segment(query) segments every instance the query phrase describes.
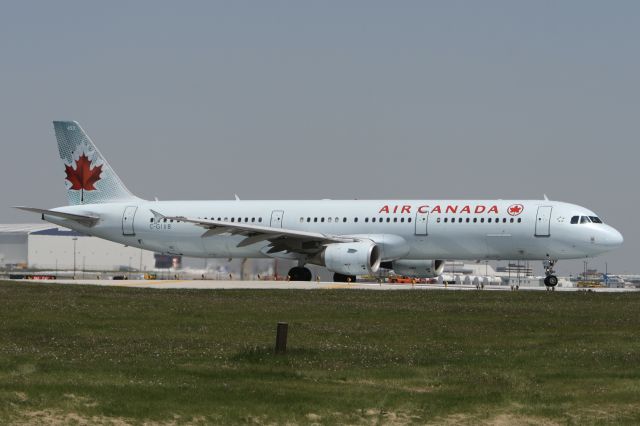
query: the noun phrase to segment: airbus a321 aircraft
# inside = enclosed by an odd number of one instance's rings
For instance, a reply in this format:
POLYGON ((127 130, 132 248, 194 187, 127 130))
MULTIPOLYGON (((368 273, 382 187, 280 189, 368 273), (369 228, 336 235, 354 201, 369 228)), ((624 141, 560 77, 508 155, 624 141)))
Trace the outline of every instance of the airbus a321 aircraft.
POLYGON ((238 199, 231 201, 149 201, 137 197, 128 190, 76 121, 55 121, 54 127, 64 171, 69 206, 50 209, 18 207, 42 215, 42 219, 83 233, 131 246, 163 253, 208 258, 279 258, 296 260, 298 265, 289 271, 290 280, 307 281, 313 279, 307 264, 323 266, 334 273, 334 280, 340 282, 355 281, 356 276, 374 274, 381 268, 392 269, 398 274, 414 277, 435 277, 442 273, 445 259, 468 260, 492 259, 499 260, 543 260, 547 286, 555 286, 554 264, 559 260, 591 257, 611 250, 623 244, 623 237, 617 230, 606 224, 593 212, 581 206, 546 199, 540 200, 377 200, 247 201, 238 199))

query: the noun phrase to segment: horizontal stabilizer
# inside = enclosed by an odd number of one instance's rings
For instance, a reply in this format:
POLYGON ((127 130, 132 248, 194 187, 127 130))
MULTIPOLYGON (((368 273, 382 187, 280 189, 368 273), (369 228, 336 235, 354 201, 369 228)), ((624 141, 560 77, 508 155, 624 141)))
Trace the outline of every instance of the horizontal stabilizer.
POLYGON ((95 225, 100 219, 98 216, 83 215, 67 213, 51 210, 43 209, 21 206, 15 206, 13 207, 22 210, 36 213, 60 218, 74 221, 86 226, 91 227, 95 225))

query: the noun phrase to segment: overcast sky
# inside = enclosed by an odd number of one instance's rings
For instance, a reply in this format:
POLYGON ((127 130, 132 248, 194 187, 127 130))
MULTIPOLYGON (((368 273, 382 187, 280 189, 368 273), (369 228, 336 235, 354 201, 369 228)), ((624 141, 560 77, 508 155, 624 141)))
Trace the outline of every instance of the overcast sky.
MULTIPOLYGON (((640 1, 574 1, 466 1, 183 2, 139 1, 135 2, 27 1, 5 3, 0 14, 0 114, 2 154, 0 158, 0 222, 32 222, 38 218, 8 208, 12 205, 52 207, 66 204, 63 174, 51 123, 53 119, 77 119, 131 190, 141 197, 167 199, 231 199, 235 192, 245 199, 348 198, 539 198, 543 195, 589 207, 625 235, 625 247, 590 264, 617 272, 640 272, 637 175, 640 123, 640 1)), ((582 261, 564 262, 561 272, 582 270, 582 261)))

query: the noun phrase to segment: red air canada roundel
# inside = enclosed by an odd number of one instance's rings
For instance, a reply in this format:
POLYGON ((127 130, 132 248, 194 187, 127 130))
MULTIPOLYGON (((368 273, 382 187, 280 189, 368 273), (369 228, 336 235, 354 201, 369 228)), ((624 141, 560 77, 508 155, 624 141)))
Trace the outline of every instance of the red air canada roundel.
POLYGON ((66 179, 71 183, 71 187, 69 189, 75 190, 90 191, 96 190, 94 184, 101 179, 102 165, 91 167, 92 165, 88 157, 83 153, 76 162, 76 167, 65 165, 65 171, 67 176, 66 179))
POLYGON ((516 204, 509 206, 507 210, 508 214, 512 216, 517 216, 521 214, 524 209, 524 206, 521 204, 516 204))

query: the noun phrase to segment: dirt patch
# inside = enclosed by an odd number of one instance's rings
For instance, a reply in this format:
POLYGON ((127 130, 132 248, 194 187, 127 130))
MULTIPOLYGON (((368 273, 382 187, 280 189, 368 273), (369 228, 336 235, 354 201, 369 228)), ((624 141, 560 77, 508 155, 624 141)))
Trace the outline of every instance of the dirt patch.
POLYGON ((495 426, 509 426, 513 425, 536 426, 554 426, 561 424, 548 418, 534 416, 530 416, 518 414, 502 413, 489 418, 482 419, 477 415, 462 413, 456 413, 426 424, 433 425, 472 425, 495 426))
POLYGON ((98 425, 121 426, 127 426, 133 424, 123 418, 100 416, 85 416, 81 414, 72 412, 64 412, 57 410, 41 410, 37 411, 32 411, 24 412, 21 417, 11 422, 16 425, 29 425, 36 424, 51 425, 55 426, 60 425, 75 425, 79 426, 98 425))

